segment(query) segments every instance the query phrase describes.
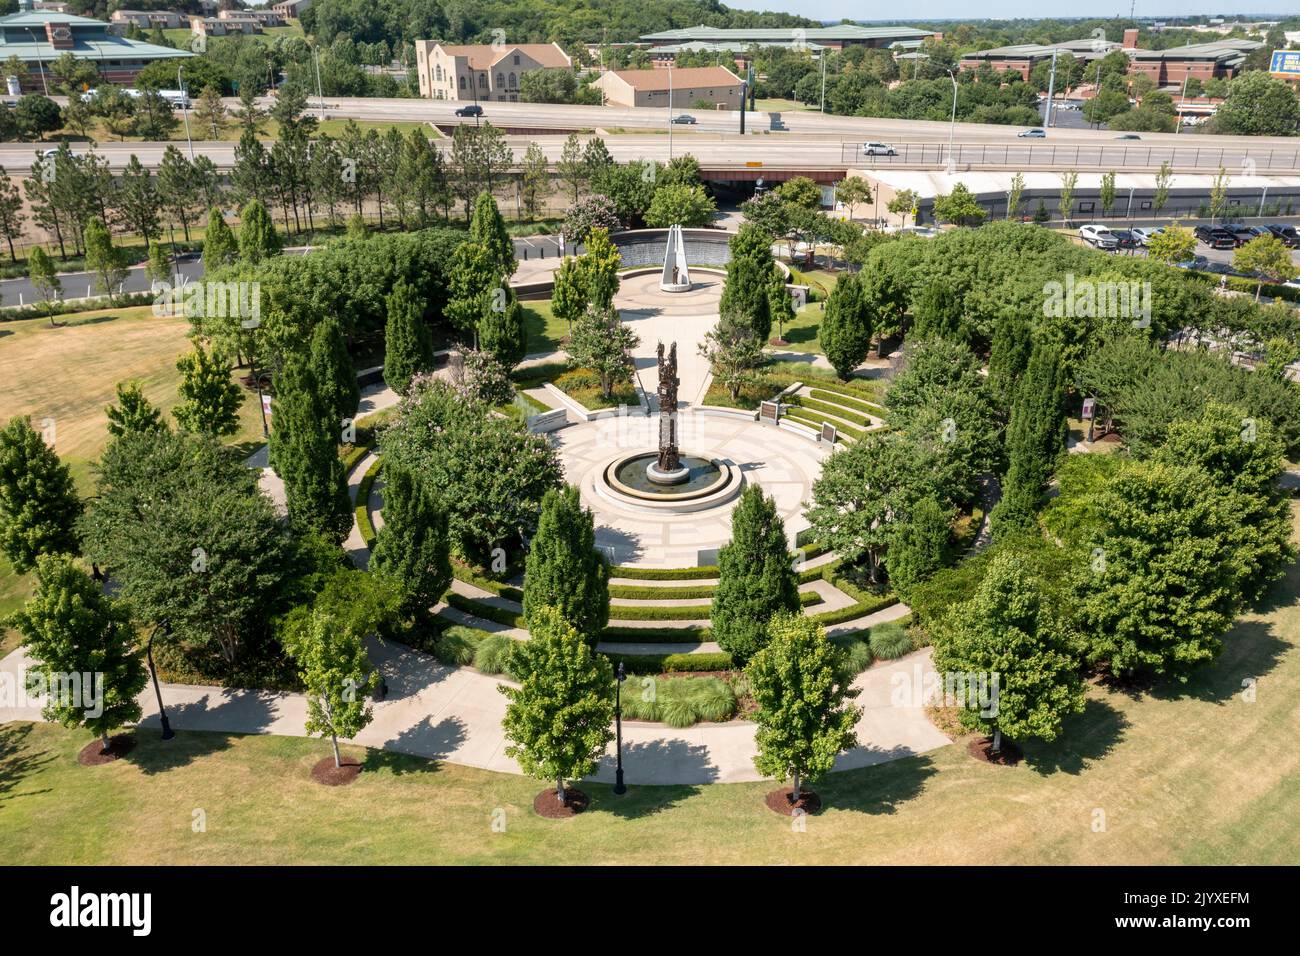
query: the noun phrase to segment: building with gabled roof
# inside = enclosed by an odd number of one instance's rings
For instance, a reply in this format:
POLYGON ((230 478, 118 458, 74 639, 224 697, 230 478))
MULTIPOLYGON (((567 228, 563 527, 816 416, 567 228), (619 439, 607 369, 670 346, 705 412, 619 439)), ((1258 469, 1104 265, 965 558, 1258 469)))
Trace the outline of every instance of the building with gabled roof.
POLYGON ((674 69, 608 70, 590 84, 602 90, 607 105, 630 107, 661 107, 686 108, 704 102, 717 109, 740 109, 742 80, 724 66, 674 69))
POLYGON ((534 70, 559 68, 572 69, 572 60, 557 44, 445 45, 435 41, 416 41, 417 71, 421 96, 433 99, 479 102, 496 101, 518 101, 520 84, 523 75, 534 70))

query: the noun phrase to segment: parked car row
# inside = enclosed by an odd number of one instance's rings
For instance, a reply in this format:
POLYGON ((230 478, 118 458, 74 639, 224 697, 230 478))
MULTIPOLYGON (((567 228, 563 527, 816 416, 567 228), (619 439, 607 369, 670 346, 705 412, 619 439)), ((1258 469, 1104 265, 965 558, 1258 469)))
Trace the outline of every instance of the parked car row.
POLYGON ((1264 237, 1274 237, 1279 239, 1289 248, 1300 248, 1300 235, 1293 226, 1285 224, 1268 224, 1256 226, 1234 225, 1216 225, 1198 224, 1192 229, 1198 240, 1216 249, 1227 249, 1239 247, 1257 238, 1264 237))

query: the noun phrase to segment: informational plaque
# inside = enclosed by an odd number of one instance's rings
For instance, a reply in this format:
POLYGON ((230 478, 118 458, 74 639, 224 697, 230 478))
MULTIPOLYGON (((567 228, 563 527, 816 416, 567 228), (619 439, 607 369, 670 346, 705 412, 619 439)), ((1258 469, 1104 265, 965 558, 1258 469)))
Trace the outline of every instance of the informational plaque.
POLYGON ((1082 406, 1082 411, 1081 416, 1082 420, 1092 420, 1094 416, 1095 399, 1091 398, 1084 398, 1082 406))
POLYGON ((835 426, 829 423, 823 422, 821 427, 820 440, 824 443, 834 445, 837 439, 837 431, 835 426))
POLYGON ((760 421, 775 424, 779 422, 780 414, 780 403, 773 401, 763 401, 760 405, 760 421))

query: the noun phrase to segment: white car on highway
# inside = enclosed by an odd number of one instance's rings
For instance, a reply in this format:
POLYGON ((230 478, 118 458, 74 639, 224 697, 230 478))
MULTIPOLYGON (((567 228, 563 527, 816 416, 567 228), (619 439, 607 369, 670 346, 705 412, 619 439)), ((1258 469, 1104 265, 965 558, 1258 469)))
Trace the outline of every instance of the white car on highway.
POLYGON ((885 156, 897 156, 896 150, 888 144, 876 142, 863 143, 862 151, 863 155, 872 156, 882 155, 885 156))
POLYGON ((1100 249, 1114 249, 1118 247, 1118 241, 1112 234, 1110 228, 1100 224, 1091 223, 1081 226, 1078 233, 1081 238, 1100 249))

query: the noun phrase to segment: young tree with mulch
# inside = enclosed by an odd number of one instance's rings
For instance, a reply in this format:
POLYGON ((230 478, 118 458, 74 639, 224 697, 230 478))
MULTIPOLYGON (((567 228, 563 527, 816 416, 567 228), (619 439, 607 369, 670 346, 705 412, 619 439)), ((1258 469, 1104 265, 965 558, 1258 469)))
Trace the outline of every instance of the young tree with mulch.
POLYGON ((423 310, 411 285, 404 280, 399 279, 386 299, 387 317, 385 341, 384 380, 397 394, 405 396, 409 389, 411 380, 417 375, 430 369, 433 363, 433 348, 428 329, 423 318, 423 310))
POLYGON ((967 727, 980 727, 992 736, 991 754, 1001 753, 1004 734, 1016 740, 1032 737, 1050 741, 1058 737, 1064 717, 1084 710, 1084 690, 1074 649, 1078 642, 1067 625, 1041 598, 1041 589, 1014 554, 1003 552, 993 558, 974 596, 932 623, 934 669, 941 674, 961 674, 990 681, 987 701, 972 707, 967 699, 961 718, 967 727))
POLYGON ((758 727, 755 736, 758 752, 753 761, 760 774, 793 782, 788 798, 790 809, 820 804, 820 800, 802 790, 803 784, 832 770, 835 756, 857 744, 855 727, 861 711, 849 701, 857 694, 844 683, 842 655, 826 638, 822 627, 799 613, 778 615, 769 622, 769 641, 745 670, 758 708, 755 718, 758 727))
POLYGON ((329 614, 314 612, 308 625, 289 635, 287 649, 298 665, 307 698, 308 712, 305 728, 308 734, 329 735, 332 742, 335 770, 342 767, 338 737, 353 738, 371 722, 374 713, 366 700, 379 684, 379 675, 372 665, 361 637, 329 614))
POLYGON ((116 438, 128 433, 156 433, 169 429, 159 409, 150 402, 144 394, 139 382, 127 381, 116 384, 117 405, 110 405, 105 408, 105 413, 108 420, 107 428, 110 435, 116 438))
POLYGON ((630 380, 635 367, 631 352, 639 343, 639 338, 629 326, 622 322, 616 310, 599 308, 592 306, 580 315, 572 328, 566 352, 573 367, 592 369, 600 379, 602 396, 607 399, 611 398, 616 385, 630 380))
MULTIPOLYGON (((575 812, 582 805, 576 799, 572 806, 564 782, 595 773, 599 760, 614 735, 614 672, 607 658, 595 652, 555 607, 534 610, 529 639, 514 650, 512 666, 520 681, 521 687, 499 686, 509 702, 502 725, 509 744, 505 750, 528 775, 555 783, 553 808, 575 812)), ((541 794, 534 807, 543 807, 541 794)))
POLYGON ((47 555, 38 560, 34 594, 8 622, 24 635, 23 645, 42 668, 28 673, 29 684, 35 677, 49 696, 41 715, 68 728, 85 727, 100 738, 103 754, 111 753, 111 732, 140 718, 142 711, 135 698, 146 686, 147 676, 127 607, 105 596, 97 583, 67 555, 47 555))
POLYGON ((799 611, 798 584, 783 525, 774 501, 756 484, 745 489, 732 515, 732 539, 719 553, 718 564, 719 575, 711 610, 711 630, 714 640, 739 663, 745 663, 768 642, 767 625, 775 613, 799 611))
POLYGON ((56 307, 62 296, 62 286, 55 266, 52 260, 42 247, 34 246, 28 254, 28 276, 38 299, 46 310, 51 327, 55 327, 54 316, 56 307))
POLYGON ((394 581, 403 595, 402 610, 405 616, 421 621, 427 620, 432 606, 442 597, 452 580, 447 529, 447 518, 435 495, 421 476, 409 469, 393 463, 385 468, 383 526, 376 536, 369 567, 374 574, 394 581))
POLYGON ((528 628, 540 610, 554 609, 594 647, 609 619, 609 565, 603 554, 595 549, 593 513, 582 505, 577 487, 566 484, 563 488, 547 491, 542 500, 537 529, 530 543, 525 565, 523 603, 524 617, 528 628))
POLYGON ((854 371, 866 358, 870 350, 874 333, 874 317, 860 280, 856 274, 846 274, 841 277, 827 299, 819 332, 819 339, 824 353, 841 380, 848 380, 854 371))
POLYGON ((708 362, 716 383, 727 390, 733 402, 738 401, 743 389, 759 382, 758 369, 764 358, 762 343, 749 320, 737 311, 724 311, 715 327, 705 334, 704 341, 698 344, 698 351, 708 362))
POLYGON ((68 468, 24 417, 14 417, 0 432, 0 550, 20 574, 31 570, 40 556, 55 553, 79 553, 76 522, 84 510, 68 468))
POLYGON ((193 351, 179 358, 175 364, 182 377, 177 390, 181 401, 173 410, 173 415, 183 430, 216 438, 233 435, 239 428, 238 412, 243 400, 243 393, 230 377, 231 369, 225 358, 215 351, 209 352, 199 343, 193 351))

